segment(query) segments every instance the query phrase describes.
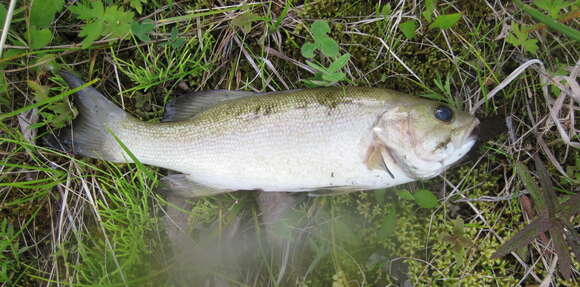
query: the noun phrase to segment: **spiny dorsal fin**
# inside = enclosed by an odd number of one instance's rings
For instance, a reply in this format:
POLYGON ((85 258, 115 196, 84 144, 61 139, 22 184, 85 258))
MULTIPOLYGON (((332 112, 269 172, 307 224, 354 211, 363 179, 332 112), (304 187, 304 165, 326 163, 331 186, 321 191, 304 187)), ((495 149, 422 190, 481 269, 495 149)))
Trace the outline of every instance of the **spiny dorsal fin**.
POLYGON ((245 97, 259 95, 259 93, 244 91, 220 90, 212 90, 208 91, 203 91, 191 93, 176 97, 172 99, 167 103, 165 113, 162 122, 182 121, 190 119, 197 114, 210 108, 221 102, 245 97))

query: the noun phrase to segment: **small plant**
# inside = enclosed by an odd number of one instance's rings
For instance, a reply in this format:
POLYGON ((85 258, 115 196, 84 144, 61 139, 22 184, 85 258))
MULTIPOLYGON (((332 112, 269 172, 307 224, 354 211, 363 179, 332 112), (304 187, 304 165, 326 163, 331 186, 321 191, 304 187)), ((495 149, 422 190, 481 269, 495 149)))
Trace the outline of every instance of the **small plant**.
POLYGON ((69 10, 85 23, 79 35, 84 38, 82 42, 82 47, 87 48, 96 40, 101 36, 124 37, 131 31, 131 26, 134 16, 133 12, 127 11, 116 5, 112 5, 105 8, 101 1, 95 1, 93 2, 80 2, 75 5, 70 7, 69 10))
POLYGON ((558 264, 559 270, 563 277, 568 280, 571 278, 571 269, 572 259, 567 245, 570 245, 577 258, 580 256, 578 246, 580 239, 568 219, 580 213, 580 193, 576 193, 563 203, 558 204, 557 197, 547 170, 544 164, 536 154, 534 160, 541 187, 536 184, 530 172, 525 165, 519 162, 515 164, 515 170, 528 191, 529 191, 534 202, 536 212, 538 216, 499 248, 493 255, 495 259, 506 255, 527 245, 535 238, 548 232, 551 238, 554 250, 558 257, 558 264))
MULTIPOLYGON (((443 30, 448 29, 452 27, 461 19, 462 15, 461 13, 457 13, 447 14, 440 15, 433 19, 434 12, 437 7, 437 0, 427 0, 425 2, 424 9, 422 15, 425 20, 431 24, 427 27, 430 29, 439 29, 443 30)), ((402 22, 399 26, 399 28, 405 37, 410 40, 414 39, 416 37, 417 21, 413 19, 402 22)))
MULTIPOLYGON (((71 120, 75 117, 76 110, 71 109, 71 105, 67 99, 43 106, 38 110, 44 121, 32 125, 30 128, 38 128, 47 124, 55 128, 61 128, 69 124, 71 120)), ((33 91, 35 102, 43 102, 49 100, 50 87, 43 85, 36 81, 29 80, 28 83, 29 88, 33 91)))
MULTIPOLYGON (((105 7, 101 0, 90 2, 79 2, 75 5, 68 8, 75 16, 79 19, 86 22, 78 36, 85 37, 81 43, 83 48, 87 48, 96 40, 104 36, 116 38, 123 38, 132 33, 138 38, 143 41, 149 40, 148 33, 153 30, 154 25, 150 20, 146 20, 142 23, 136 22, 134 18, 135 14, 131 11, 127 11, 123 8, 116 5, 110 5, 105 7)), ((142 3, 146 3, 146 0, 132 0, 131 5, 140 13, 142 10, 142 3)))
POLYGON ((563 0, 534 0, 534 5, 548 13, 548 16, 518 0, 515 0, 515 5, 531 16, 536 20, 542 23, 532 26, 512 24, 510 33, 506 38, 507 42, 515 46, 520 46, 526 51, 535 54, 538 48, 537 43, 539 41, 530 38, 529 34, 533 31, 543 29, 547 27, 566 35, 576 41, 580 41, 580 31, 567 26, 562 23, 573 19, 577 17, 578 10, 579 6, 578 2, 574 3, 563 0), (571 6, 575 6, 571 13, 565 14, 561 14, 563 9, 571 6))
POLYGON ((302 55, 306 58, 313 59, 317 50, 319 50, 323 55, 335 59, 328 67, 324 67, 322 64, 311 61, 306 61, 307 65, 313 68, 316 72, 314 77, 304 81, 308 87, 325 86, 330 86, 346 79, 345 73, 341 72, 342 68, 347 64, 351 54, 346 54, 339 56, 339 47, 335 40, 328 36, 330 28, 327 22, 323 21, 317 21, 310 26, 310 31, 315 42, 308 42, 304 43, 301 49, 302 55))
MULTIPOLYGON (((413 193, 407 190, 401 190, 397 191, 398 196, 403 200, 412 201, 416 203, 419 207, 423 208, 430 209, 434 208, 438 206, 438 200, 436 196, 430 191, 425 189, 421 189, 413 193)), ((396 230, 397 224, 397 219, 398 219, 396 210, 392 209, 383 217, 382 222, 378 231, 381 237, 389 237, 394 235, 396 230)), ((386 190, 378 190, 374 192, 375 199, 379 202, 384 202, 386 190)))
POLYGON ((522 47, 526 51, 535 54, 538 48, 537 44, 538 40, 533 39, 529 39, 529 27, 525 25, 520 25, 516 23, 512 23, 510 34, 507 36, 506 41, 514 46, 518 46, 522 47))
POLYGON ((231 21, 231 25, 238 27, 245 33, 249 33, 251 31, 252 25, 253 22, 258 20, 260 17, 250 11, 248 11, 238 16, 231 21))
POLYGON ((455 257, 456 261, 458 265, 462 266, 464 265, 465 251, 466 247, 472 246, 473 244, 465 235, 465 230, 464 232, 465 225, 462 219, 459 217, 452 221, 453 226, 452 229, 452 233, 443 233, 441 236, 441 242, 447 242, 451 244, 451 250, 455 257))
POLYGON ((48 45, 52 40, 53 34, 49 27, 55 17, 56 13, 62 9, 64 4, 64 0, 36 0, 31 3, 28 25, 28 31, 27 36, 30 48, 35 49, 39 49, 48 45))
POLYGON ((412 20, 409 20, 404 22, 399 25, 399 29, 403 32, 403 34, 407 39, 411 40, 415 38, 416 37, 416 33, 417 25, 416 21, 412 20))
POLYGON ((438 204, 438 200, 436 196, 430 191, 425 189, 421 189, 413 193, 412 193, 407 190, 403 190, 397 193, 401 199, 413 201, 418 205, 423 208, 429 208, 427 209, 435 208, 438 204))
POLYGON ((20 266, 19 256, 24 250, 20 248, 16 239, 18 235, 15 231, 12 225, 9 224, 7 219, 5 217, 0 223, 0 283, 4 282, 5 283, 15 282, 15 276, 20 266))

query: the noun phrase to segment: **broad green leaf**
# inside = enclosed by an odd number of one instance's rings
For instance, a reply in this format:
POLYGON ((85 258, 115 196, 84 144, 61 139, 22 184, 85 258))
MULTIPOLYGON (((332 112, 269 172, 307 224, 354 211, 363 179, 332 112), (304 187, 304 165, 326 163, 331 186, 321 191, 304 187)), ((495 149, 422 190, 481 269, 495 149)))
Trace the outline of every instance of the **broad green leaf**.
POLYGON ((462 13, 453 13, 455 14, 450 14, 442 15, 438 16, 433 23, 429 25, 429 28, 434 29, 432 28, 447 29, 451 27, 457 23, 461 18, 462 17, 462 13))
POLYGON ((324 73, 328 73, 328 72, 327 68, 321 66, 309 61, 307 61, 306 64, 311 67, 320 72, 324 73))
POLYGON ((400 198, 402 199, 414 201, 415 200, 412 193, 407 190, 402 190, 397 193, 400 198))
POLYGON ((30 25, 34 25, 40 30, 47 28, 51 24, 54 19, 56 13, 62 9, 64 4, 64 0, 33 0, 30 11, 30 25))
POLYGON ((330 28, 327 22, 319 20, 315 22, 311 25, 310 30, 313 35, 315 39, 318 38, 325 37, 327 33, 331 32, 330 31, 330 28))
POLYGON ((30 26, 29 35, 30 37, 29 42, 31 48, 34 49, 39 49, 44 47, 50 43, 52 39, 52 32, 47 28, 38 30, 35 26, 30 26))
POLYGON ((537 44, 538 40, 532 39, 528 39, 521 44, 524 49, 525 50, 530 52, 534 54, 537 52, 538 46, 537 44))
POLYGON ((136 21, 132 23, 131 28, 132 33, 140 40, 144 42, 148 41, 150 40, 149 35, 149 34, 154 28, 155 27, 152 21, 148 19, 147 19, 140 23, 136 21))
POLYGON ((249 33, 251 30, 252 26, 252 22, 256 21, 259 17, 253 13, 251 12, 247 12, 233 19, 231 22, 232 25, 241 28, 241 30, 245 33, 249 33))
POLYGON ((106 8, 105 13, 104 20, 105 26, 104 33, 111 33, 113 37, 123 37, 130 33, 131 29, 131 25, 134 20, 134 13, 129 11, 125 11, 121 8, 117 6, 113 5, 106 8))
POLYGON ((415 35, 416 25, 416 21, 414 20, 409 20, 404 22, 399 25, 399 29, 403 32, 404 36, 408 39, 412 39, 415 38, 416 34, 415 35))
POLYGON ((331 57, 335 57, 338 55, 339 51, 339 47, 336 41, 329 37, 326 36, 319 39, 317 39, 320 46, 320 49, 322 53, 326 56, 331 57))
POLYGON ((329 86, 329 83, 325 81, 310 79, 308 80, 303 80, 304 84, 309 88, 324 87, 329 86))
POLYGON ((423 12, 422 13, 423 17, 429 22, 433 21, 432 20, 432 16, 437 4, 437 0, 426 0, 425 3, 425 7, 423 12))
POLYGON ((97 39, 98 39, 103 30, 103 25, 104 27, 102 20, 97 22, 87 24, 83 27, 79 33, 79 36, 84 37, 85 37, 81 43, 82 44, 82 48, 87 48, 97 39))
POLYGON ((86 3, 79 0, 75 5, 68 8, 73 14, 76 14, 78 19, 85 20, 102 19, 103 15, 104 17, 105 10, 101 0, 86 3))
POLYGON ((347 64, 349 60, 351 55, 347 53, 341 56, 335 60, 333 62, 328 68, 328 71, 332 73, 336 72, 340 70, 347 64))
POLYGON ((85 37, 85 38, 82 42, 82 47, 85 48, 89 47, 99 37, 107 35, 111 37, 116 37, 123 38, 131 32, 132 25, 134 21, 134 12, 130 11, 126 11, 118 6, 114 5, 105 8, 100 0, 90 2, 79 2, 75 5, 68 8, 72 13, 77 15, 77 18, 85 21, 86 22, 78 36, 85 37))
POLYGON ((318 45, 314 43, 310 42, 305 42, 301 48, 301 54, 306 58, 313 58, 314 56, 314 52, 318 47, 318 45))
POLYGON ((420 207, 425 208, 433 208, 437 206, 438 204, 438 199, 431 191, 423 189, 412 194, 415 200, 415 201, 420 207))
POLYGON ((342 80, 347 76, 343 73, 341 72, 337 72, 335 73, 324 73, 322 76, 323 80, 325 80, 329 82, 337 82, 342 80))

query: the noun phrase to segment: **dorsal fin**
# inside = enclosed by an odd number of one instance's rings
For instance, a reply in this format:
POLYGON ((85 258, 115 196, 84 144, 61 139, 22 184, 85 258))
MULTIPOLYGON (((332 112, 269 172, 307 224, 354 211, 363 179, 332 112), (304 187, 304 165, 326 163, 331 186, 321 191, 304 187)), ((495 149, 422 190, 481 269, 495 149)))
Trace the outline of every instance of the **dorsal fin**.
POLYGON ((191 93, 176 97, 172 99, 167 103, 164 116, 163 117, 162 122, 166 122, 181 121, 190 119, 197 114, 221 102, 255 95, 259 95, 261 94, 247 91, 217 90, 211 90, 209 91, 203 91, 191 93))

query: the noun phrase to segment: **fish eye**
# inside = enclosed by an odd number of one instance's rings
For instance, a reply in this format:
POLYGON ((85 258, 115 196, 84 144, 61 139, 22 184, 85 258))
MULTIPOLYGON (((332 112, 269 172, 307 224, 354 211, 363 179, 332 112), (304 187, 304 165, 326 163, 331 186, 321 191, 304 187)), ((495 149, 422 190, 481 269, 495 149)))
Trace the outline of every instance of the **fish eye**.
POLYGON ((453 116, 453 112, 449 107, 441 105, 441 106, 436 107, 434 114, 435 118, 436 118, 441 121, 445 122, 449 122, 452 120, 453 116))

